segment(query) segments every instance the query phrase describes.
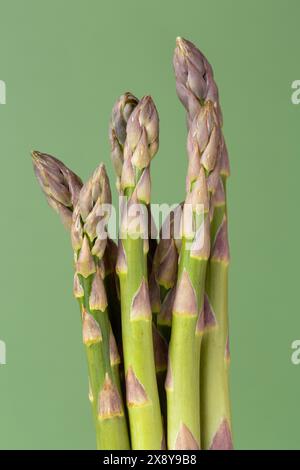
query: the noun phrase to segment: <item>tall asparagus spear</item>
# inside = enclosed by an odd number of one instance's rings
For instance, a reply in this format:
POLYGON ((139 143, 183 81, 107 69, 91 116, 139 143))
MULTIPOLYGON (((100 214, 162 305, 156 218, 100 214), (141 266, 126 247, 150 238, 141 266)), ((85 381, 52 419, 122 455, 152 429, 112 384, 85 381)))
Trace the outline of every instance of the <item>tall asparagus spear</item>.
POLYGON ((160 449, 163 441, 163 434, 161 414, 155 372, 154 356, 152 338, 152 319, 148 287, 147 264, 148 241, 145 237, 145 224, 137 217, 129 213, 136 208, 136 203, 141 210, 150 204, 150 174, 149 165, 158 148, 158 115, 154 104, 151 98, 146 96, 138 104, 130 116, 126 129, 126 139, 124 145, 124 156, 120 184, 120 192, 128 198, 127 209, 127 216, 122 218, 117 269, 120 281, 122 316, 122 328, 124 359, 125 364, 127 404, 129 415, 132 445, 133 449, 160 449))
POLYGON ((75 295, 78 297, 82 312, 83 332, 83 341, 85 345, 87 354, 90 384, 90 395, 95 418, 98 449, 129 449, 129 441, 126 421, 120 391, 120 386, 117 367, 119 362, 118 353, 109 320, 107 298, 103 280, 105 268, 103 258, 107 242, 105 223, 108 214, 104 212, 104 205, 111 205, 111 194, 108 178, 103 164, 101 164, 80 191, 78 201, 73 213, 73 222, 71 230, 72 245, 74 250, 76 271, 75 278, 75 295))
POLYGON ((182 222, 183 230, 178 273, 178 278, 175 299, 173 307, 172 327, 169 354, 169 365, 166 385, 168 404, 168 446, 172 449, 195 449, 200 448, 200 395, 199 391, 200 351, 201 335, 197 334, 197 319, 203 304, 207 261, 210 253, 209 202, 208 177, 214 169, 219 145, 219 129, 214 109, 210 102, 207 102, 193 121, 188 134, 188 143, 189 163, 186 187, 187 191, 183 211, 182 222))
MULTIPOLYGON (((113 404, 115 408, 112 412, 116 411, 116 406, 119 399, 115 389, 115 384, 119 385, 119 375, 118 371, 119 357, 113 334, 108 321, 102 332, 93 319, 92 312, 88 313, 90 308, 87 297, 80 281, 80 276, 76 273, 74 279, 74 294, 81 306, 83 321, 83 337, 87 353, 89 369, 91 371, 89 396, 92 403, 97 431, 97 447, 102 448, 106 446, 107 450, 114 446, 128 448, 128 436, 125 431, 119 435, 116 442, 115 435, 112 441, 107 442, 109 436, 100 432, 104 425, 99 425, 97 405, 97 396, 93 391, 105 372, 106 387, 99 400, 99 408, 106 408, 109 413, 109 406, 113 404), (102 350, 102 342, 107 349, 107 337, 109 337, 111 372, 114 378, 111 384, 109 371, 103 370, 104 360, 102 350)), ((71 230, 74 207, 75 212, 79 210, 78 201, 82 185, 81 179, 69 169, 60 161, 54 157, 34 150, 32 154, 35 173, 43 191, 50 205, 59 213, 65 226, 71 230)), ((103 261, 99 270, 104 277, 109 276, 111 272, 111 256, 105 250, 103 261)), ((102 306, 106 303, 106 294, 101 281, 94 288, 94 296, 102 297, 102 306)), ((81 221, 76 219, 81 233, 81 221)), ((109 200, 109 192, 106 188, 107 199, 109 200)), ((104 241, 102 248, 106 245, 104 241)))
MULTIPOLYGON (((111 157, 117 178, 116 186, 120 195, 124 194, 123 193, 121 182, 122 171, 124 162, 124 146, 127 135, 126 129, 128 121, 134 109, 137 105, 139 101, 132 93, 126 92, 118 98, 113 108, 110 121, 109 131, 109 135, 111 147, 111 157)), ((167 366, 166 357, 166 350, 167 346, 153 324, 153 342, 155 357, 155 363, 161 408, 166 408, 166 404, 164 386, 164 380, 167 366)), ((149 250, 147 256, 148 272, 152 271, 153 259, 156 248, 156 240, 149 236, 149 250)), ((154 223, 152 219, 150 205, 147 205, 149 219, 148 228, 149 235, 153 234, 154 223)), ((158 313, 160 306, 160 300, 158 295, 159 302, 155 302, 155 306, 151 313, 158 313)), ((154 305, 152 301, 151 278, 150 279, 150 299, 151 307, 154 305)))
MULTIPOLYGON (((215 169, 210 178, 209 188, 212 195, 210 207, 212 252, 209 262, 206 283, 207 296, 198 323, 200 332, 204 330, 201 353, 201 440, 203 449, 232 449, 230 406, 228 378, 229 354, 227 296, 229 251, 228 244, 226 200, 226 179, 229 175, 228 155, 223 135, 221 135, 221 142, 215 169)), ((188 123, 191 124, 203 105, 208 101, 213 103, 221 127, 222 117, 219 101, 218 90, 214 79, 212 69, 205 56, 190 42, 178 37, 174 57, 174 65, 177 93, 187 112, 188 123)))

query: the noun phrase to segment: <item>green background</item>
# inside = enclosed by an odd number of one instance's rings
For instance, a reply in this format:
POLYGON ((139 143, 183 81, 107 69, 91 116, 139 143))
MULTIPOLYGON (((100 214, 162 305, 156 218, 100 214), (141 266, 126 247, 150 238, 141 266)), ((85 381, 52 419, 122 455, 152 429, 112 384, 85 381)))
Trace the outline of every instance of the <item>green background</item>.
POLYGON ((161 117, 161 143, 159 153, 152 165, 153 185, 153 202, 178 202, 183 198, 186 166, 184 111, 176 97, 172 67, 172 55, 176 36, 180 35, 194 41, 207 56, 213 66, 220 93, 232 171, 229 183, 230 238, 231 244, 230 313, 232 364, 231 369, 232 406, 235 447, 239 449, 282 448, 300 448, 299 425, 300 368, 291 364, 291 342, 300 337, 299 286, 299 243, 298 186, 300 166, 299 149, 299 129, 300 107, 291 104, 291 83, 299 77, 299 1, 251 0, 146 1, 0 0, 0 77, 7 85, 7 105, 0 105, 1 231, 0 272, 1 297, 0 338, 7 344, 7 364, 0 367, 0 448, 94 448, 94 434, 87 392, 87 374, 77 305, 72 297, 72 256, 68 235, 61 226, 58 218, 48 207, 34 178, 29 153, 33 148, 55 154, 85 179, 102 159, 113 179, 109 158, 108 121, 113 103, 122 92, 130 90, 137 95, 152 94, 161 117))

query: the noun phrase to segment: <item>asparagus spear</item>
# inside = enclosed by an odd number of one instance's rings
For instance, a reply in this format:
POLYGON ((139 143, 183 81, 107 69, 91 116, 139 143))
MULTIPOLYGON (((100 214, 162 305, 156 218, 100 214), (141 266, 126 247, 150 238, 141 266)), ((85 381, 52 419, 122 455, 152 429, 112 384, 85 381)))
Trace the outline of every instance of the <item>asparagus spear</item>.
MULTIPOLYGON (((113 108, 110 121, 109 132, 109 136, 111 147, 111 157, 116 175, 116 186, 120 196, 123 192, 121 185, 121 178, 124 161, 124 146, 127 135, 126 127, 129 119, 132 113, 139 101, 134 95, 129 92, 126 92, 118 98, 113 108)), ((157 245, 155 235, 156 237, 156 227, 151 215, 151 211, 150 204, 147 204, 148 216, 149 251, 147 255, 148 271, 151 272, 154 254, 157 245)))
MULTIPOLYGON (((227 302, 228 294, 228 274, 229 254, 225 194, 223 190, 223 198, 218 200, 215 204, 212 225, 212 250, 206 282, 206 291, 208 300, 206 309, 210 309, 210 314, 205 313, 208 320, 205 325, 202 352, 203 361, 201 371, 201 391, 203 399, 201 408, 204 426, 202 435, 203 449, 228 450, 233 448, 231 432, 231 421, 228 372, 230 359, 229 348, 227 302)), ((224 184, 220 177, 220 185, 224 184)))
MULTIPOLYGON (((109 374, 105 369, 105 388, 99 400, 99 408, 105 409, 107 413, 111 404, 111 411, 115 413, 119 398, 115 392, 115 384, 119 385, 119 375, 118 371, 119 357, 113 334, 109 322, 102 332, 99 326, 93 318, 93 312, 89 311, 90 306, 82 284, 87 281, 80 282, 80 276, 76 273, 74 277, 74 295, 79 301, 81 307, 83 323, 83 338, 86 348, 89 368, 91 372, 89 397, 93 405, 94 417, 97 430, 97 446, 101 448, 106 445, 109 450, 111 446, 119 446, 118 442, 113 441, 106 444, 100 432, 100 427, 98 421, 97 396, 93 391, 103 376, 103 357, 102 344, 104 335, 104 341, 107 347, 107 337, 109 337, 109 350, 112 374, 114 378, 112 382, 109 374)), ((50 205, 59 213, 65 226, 71 230, 74 207, 78 207, 78 201, 82 183, 79 177, 75 174, 56 158, 40 152, 34 151, 32 154, 35 173, 43 191, 50 205)), ((106 278, 112 273, 112 262, 111 255, 105 250, 100 272, 106 278)), ((102 298, 102 305, 106 304, 106 293, 100 280, 98 284, 102 298)), ((121 435, 119 443, 128 449, 128 437, 121 435)), ((112 241, 108 240, 111 254, 112 250, 112 241)), ((97 293, 97 284, 94 288, 94 298, 97 293)), ((109 200, 109 193, 107 189, 106 193, 109 200)), ((78 223, 81 230, 80 219, 78 223)))
POLYGON ((74 294, 78 297, 82 312, 83 330, 83 341, 85 345, 87 354, 92 404, 95 418, 98 449, 129 449, 129 441, 126 421, 120 391, 120 386, 117 369, 119 361, 115 340, 110 326, 106 293, 103 280, 105 269, 103 257, 107 243, 107 235, 105 231, 105 223, 107 216, 103 206, 111 204, 111 194, 108 178, 103 163, 95 171, 91 178, 85 183, 80 192, 77 205, 74 209, 71 233, 72 245, 74 250, 76 271, 75 278, 76 290, 74 294))
MULTIPOLYGON (((158 393, 155 372, 154 356, 152 338, 152 318, 149 297, 147 269, 147 261, 148 241, 145 237, 145 224, 140 220, 126 216, 122 218, 117 269, 120 281, 122 317, 122 329, 126 384, 127 405, 129 414, 131 438, 133 449, 160 449, 163 441, 163 433, 158 393)), ((141 209, 150 203, 150 178, 149 165, 158 148, 158 115, 154 104, 151 98, 146 96, 141 100, 132 113, 127 124, 124 148, 124 159, 120 182, 120 191, 128 198, 127 207, 129 213, 137 202, 141 209)))
MULTIPOLYGON (((117 178, 116 185, 119 194, 123 195, 121 183, 121 179, 124 160, 124 146, 127 135, 126 129, 128 120, 139 101, 133 94, 127 92, 118 98, 113 108, 110 121, 109 131, 109 135, 111 147, 111 157, 117 178)), ((164 381, 166 372, 167 364, 165 360, 166 354, 166 345, 153 324, 153 344, 155 356, 155 365, 160 402, 162 408, 166 408, 164 388, 164 381)), ((147 254, 148 267, 148 271, 152 270, 153 259, 156 246, 155 240, 149 237, 149 250, 147 254)), ((152 235, 153 225, 154 223, 151 216, 150 206, 147 205, 149 221, 148 228, 148 234, 152 235)), ((152 306, 151 297, 151 289, 150 292, 150 302, 152 306)), ((151 286, 151 278, 150 283, 151 286)))
POLYGON ((168 404, 168 446, 172 449, 195 449, 200 448, 200 395, 199 391, 200 351, 201 335, 196 334, 196 327, 198 314, 203 304, 207 261, 210 253, 208 175, 214 170, 219 143, 218 124, 213 106, 207 102, 193 121, 188 134, 189 167, 187 177, 187 193, 183 209, 182 222, 183 230, 178 273, 178 278, 175 299, 173 307, 172 327, 169 354, 169 365, 166 385, 168 404))
MULTIPOLYGON (((228 318, 227 296, 229 252, 228 245, 226 200, 226 179, 229 175, 228 156, 223 134, 221 140, 217 162, 209 184, 212 195, 210 208, 212 253, 209 262, 206 283, 207 295, 203 310, 200 315, 198 324, 199 334, 204 334, 201 351, 201 440, 203 449, 232 449, 232 444, 228 372, 229 364, 228 318)), ((214 105, 220 126, 222 125, 222 115, 219 102, 218 90, 214 80, 212 68, 205 57, 191 42, 178 38, 174 58, 174 65, 177 93, 187 111, 188 122, 191 123, 201 108, 207 101, 211 101, 214 105)))

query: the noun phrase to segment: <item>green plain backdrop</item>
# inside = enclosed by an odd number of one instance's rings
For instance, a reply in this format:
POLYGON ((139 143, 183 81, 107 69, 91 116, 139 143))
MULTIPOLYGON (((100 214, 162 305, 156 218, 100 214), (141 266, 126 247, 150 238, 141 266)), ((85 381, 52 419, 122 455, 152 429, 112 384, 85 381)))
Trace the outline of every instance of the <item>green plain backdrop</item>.
POLYGON ((77 305, 72 296, 72 256, 68 235, 61 226, 58 218, 48 207, 33 175, 29 152, 33 149, 54 153, 86 180, 100 160, 107 163, 109 174, 113 178, 109 157, 108 122, 113 103, 122 92, 130 90, 137 95, 152 94, 161 117, 161 146, 152 166, 154 202, 179 202, 183 196, 186 165, 184 112, 176 96, 172 68, 172 57, 176 36, 180 35, 194 41, 207 56, 213 66, 220 93, 232 171, 229 183, 230 238, 232 259, 230 280, 231 374, 232 405, 235 448, 240 449, 300 449, 299 421, 300 366, 291 365, 291 342, 300 338, 299 285, 299 137, 300 107, 291 104, 291 82, 300 78, 299 55, 299 26, 300 2, 296 0, 167 0, 135 1, 57 0, 0 0, 0 79, 7 83, 7 105, 0 105, 1 236, 0 267, 1 303, 0 337, 7 345, 7 364, 0 367, 0 449, 61 449, 94 448, 94 434, 87 392, 87 374, 77 305))

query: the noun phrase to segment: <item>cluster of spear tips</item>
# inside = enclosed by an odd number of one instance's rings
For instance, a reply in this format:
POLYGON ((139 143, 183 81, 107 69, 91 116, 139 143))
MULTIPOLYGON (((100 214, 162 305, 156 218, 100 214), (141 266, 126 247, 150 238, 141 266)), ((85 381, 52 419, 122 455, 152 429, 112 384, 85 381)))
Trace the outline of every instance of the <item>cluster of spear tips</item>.
POLYGON ((56 210, 70 232, 74 256, 74 294, 80 306, 83 336, 89 375, 89 395, 95 424, 97 448, 104 450, 151 449, 190 450, 207 449, 232 450, 232 437, 228 380, 229 354, 227 296, 229 254, 227 228, 226 181, 229 174, 228 155, 222 131, 222 117, 217 88, 211 67, 204 55, 189 41, 177 38, 174 56, 174 65, 177 94, 186 111, 188 131, 187 142, 188 163, 185 200, 164 221, 170 229, 168 238, 152 239, 145 227, 151 220, 151 191, 150 164, 159 147, 159 117, 152 98, 148 95, 139 100, 129 92, 122 95, 114 105, 110 123, 111 156, 116 175, 119 195, 126 199, 127 210, 137 204, 147 211, 147 224, 136 223, 136 216, 122 217, 118 243, 109 238, 106 231, 111 201, 111 190, 105 167, 102 162, 86 184, 59 160, 47 154, 34 151, 32 155, 36 177, 51 207, 56 210), (175 228, 179 213, 179 233, 175 228))

